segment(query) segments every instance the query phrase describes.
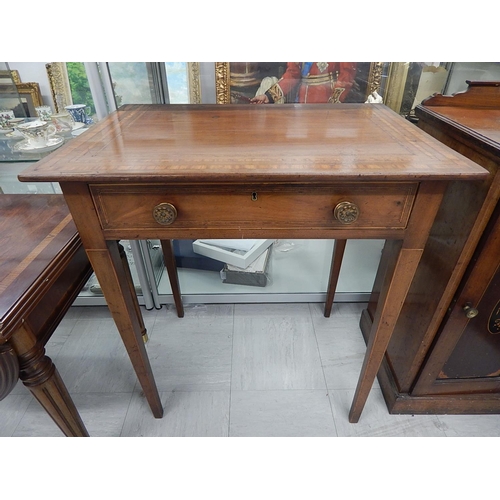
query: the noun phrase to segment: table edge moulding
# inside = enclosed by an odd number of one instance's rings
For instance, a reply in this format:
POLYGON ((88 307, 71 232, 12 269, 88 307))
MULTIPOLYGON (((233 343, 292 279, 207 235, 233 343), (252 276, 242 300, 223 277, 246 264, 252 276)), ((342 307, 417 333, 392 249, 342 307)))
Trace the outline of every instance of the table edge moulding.
POLYGON ((121 263, 117 246, 118 239, 231 238, 274 238, 386 239, 392 243, 391 259, 384 259, 379 275, 383 277, 364 362, 349 415, 350 423, 358 421, 386 350, 446 188, 450 181, 482 181, 488 172, 425 133, 383 105, 360 104, 332 105, 294 105, 278 106, 220 105, 128 105, 117 110, 83 134, 20 174, 20 181, 52 181, 59 182, 102 290, 154 416, 160 419, 163 410, 142 337, 144 326, 128 274, 121 263))

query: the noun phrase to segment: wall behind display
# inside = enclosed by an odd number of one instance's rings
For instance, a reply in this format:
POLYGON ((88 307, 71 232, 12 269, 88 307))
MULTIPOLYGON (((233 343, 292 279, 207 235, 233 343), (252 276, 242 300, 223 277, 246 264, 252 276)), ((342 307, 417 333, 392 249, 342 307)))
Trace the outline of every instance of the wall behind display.
MULTIPOLYGON (((445 91, 446 95, 466 90, 466 80, 500 80, 500 63, 494 62, 481 62, 473 63, 462 62, 458 63, 453 63, 445 91)), ((8 62, 10 69, 18 71, 22 82, 36 82, 39 84, 44 104, 54 106, 51 93, 46 67, 47 62, 8 62)), ((215 82, 214 63, 205 62, 201 64, 200 77, 202 81, 202 102, 205 103, 215 102, 214 98, 215 94, 215 82)))
POLYGON ((458 62, 452 64, 446 91, 448 95, 467 90, 467 85, 466 80, 493 81, 500 81, 500 63, 496 62, 458 62))

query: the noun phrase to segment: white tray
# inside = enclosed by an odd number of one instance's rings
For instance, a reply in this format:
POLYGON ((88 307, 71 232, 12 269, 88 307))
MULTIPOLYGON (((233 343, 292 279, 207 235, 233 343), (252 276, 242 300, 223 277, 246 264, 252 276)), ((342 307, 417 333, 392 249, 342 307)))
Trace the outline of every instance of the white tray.
MULTIPOLYGON (((239 253, 217 246, 211 245, 207 242, 211 240, 195 240, 193 243, 193 250, 194 252, 216 260, 242 268, 246 268, 266 250, 276 240, 270 239, 264 239, 260 240, 255 240, 256 242, 251 249, 245 252, 239 253)), ((216 241, 220 244, 220 240, 216 241)))

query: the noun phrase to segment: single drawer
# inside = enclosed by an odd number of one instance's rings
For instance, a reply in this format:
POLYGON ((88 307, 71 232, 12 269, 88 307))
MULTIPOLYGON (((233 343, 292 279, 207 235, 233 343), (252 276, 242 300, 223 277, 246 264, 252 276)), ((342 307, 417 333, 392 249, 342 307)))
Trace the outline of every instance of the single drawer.
POLYGON ((244 186, 224 185, 194 186, 151 184, 95 184, 90 187, 102 228, 108 230, 168 227, 179 229, 223 229, 244 227, 250 229, 353 228, 360 229, 364 228, 375 229, 379 228, 398 229, 405 228, 410 214, 417 189, 418 183, 341 183, 327 186, 278 185, 244 186))

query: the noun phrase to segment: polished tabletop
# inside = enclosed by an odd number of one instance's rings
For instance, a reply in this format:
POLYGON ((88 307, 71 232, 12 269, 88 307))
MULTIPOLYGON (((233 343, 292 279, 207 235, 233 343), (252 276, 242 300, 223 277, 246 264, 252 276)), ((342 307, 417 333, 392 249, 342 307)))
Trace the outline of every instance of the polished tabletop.
POLYGON ((2 244, 0 246, 0 339, 5 338, 17 327, 20 320, 36 302, 31 299, 33 293, 40 295, 44 288, 51 286, 51 276, 48 271, 49 266, 58 254, 64 254, 66 246, 77 237, 76 229, 66 204, 62 195, 1 194, 0 199, 0 231, 2 244), (22 311, 13 307, 19 303, 24 303, 22 311))
POLYGON ((500 109, 475 109, 463 107, 451 106, 428 107, 420 106, 422 111, 438 115, 440 120, 446 120, 450 125, 454 125, 458 129, 464 129, 469 136, 475 136, 485 144, 489 143, 500 149, 500 109))
POLYGON ((30 167, 19 176, 21 181, 61 181, 92 182, 95 178, 102 182, 138 182, 238 182, 244 180, 259 182, 273 181, 319 183, 348 180, 378 181, 383 180, 445 180, 449 178, 474 179, 485 175, 482 168, 443 145, 385 106, 376 104, 310 105, 299 104, 281 106, 229 105, 126 105, 108 116, 89 130, 30 167))

